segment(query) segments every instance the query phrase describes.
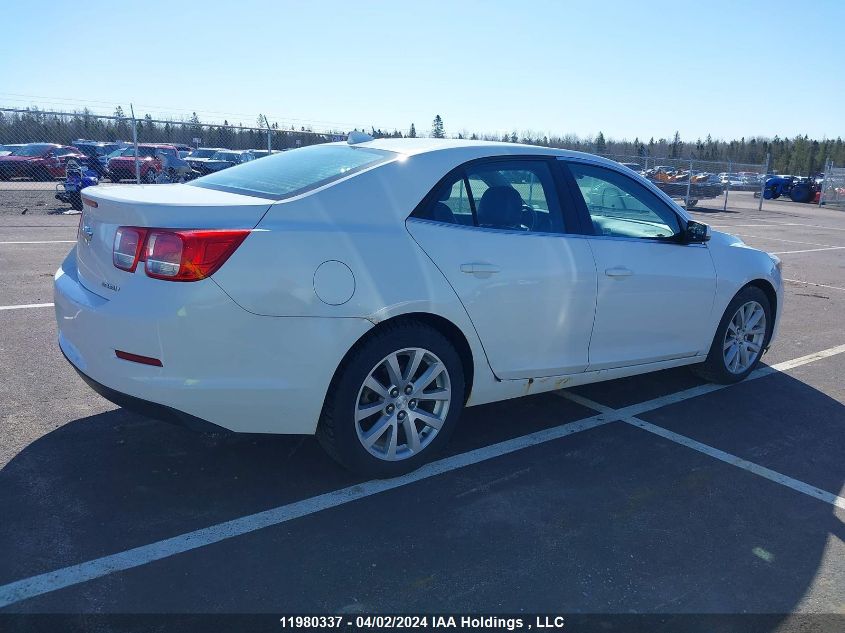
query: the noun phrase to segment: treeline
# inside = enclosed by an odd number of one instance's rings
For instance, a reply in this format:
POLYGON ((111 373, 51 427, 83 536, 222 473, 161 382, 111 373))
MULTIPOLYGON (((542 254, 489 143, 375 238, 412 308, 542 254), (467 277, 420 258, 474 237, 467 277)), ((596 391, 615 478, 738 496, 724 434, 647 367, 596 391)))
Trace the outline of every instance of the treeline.
MULTIPOLYGON (((823 171, 826 160, 830 159, 838 166, 845 166, 845 144, 842 139, 812 139, 805 135, 788 138, 743 137, 737 140, 713 139, 709 134, 705 139, 683 140, 677 131, 672 138, 620 140, 606 138, 601 131, 594 137, 546 134, 528 131, 499 134, 471 133, 464 130, 453 137, 531 144, 595 153, 619 158, 690 159, 747 165, 763 165, 768 153, 771 157, 770 172, 809 175, 823 171)), ((22 112, 0 111, 0 144, 41 141, 68 144, 74 139, 85 138, 105 141, 132 140, 131 120, 119 106, 111 119, 99 117, 86 109, 68 114, 53 113, 33 107, 22 112)), ((195 113, 186 121, 154 121, 149 114, 137 120, 138 142, 170 142, 194 145, 193 138, 199 138, 202 145, 235 149, 267 148, 269 127, 262 117, 252 126, 221 124, 203 124, 195 113)), ((269 132, 272 149, 284 149, 324 142, 345 137, 345 131, 316 131, 304 126, 288 129, 270 123, 269 132)), ((412 123, 408 131, 378 129, 373 126, 367 132, 378 138, 417 136, 416 127, 412 123)), ((447 136, 442 117, 436 115, 429 136, 438 137, 447 136)))

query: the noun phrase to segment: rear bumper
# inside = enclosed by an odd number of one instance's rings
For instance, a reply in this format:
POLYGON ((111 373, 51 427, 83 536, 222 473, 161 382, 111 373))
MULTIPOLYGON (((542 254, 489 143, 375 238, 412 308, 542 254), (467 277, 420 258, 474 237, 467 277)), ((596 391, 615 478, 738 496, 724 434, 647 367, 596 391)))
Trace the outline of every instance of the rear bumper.
POLYGON ((145 400, 112 389, 94 380, 76 367, 62 351, 65 358, 88 386, 94 391, 107 400, 120 407, 151 418, 180 425, 196 432, 217 434, 230 432, 229 430, 207 421, 170 407, 145 400))
POLYGON ((231 431, 261 433, 314 434, 332 375, 348 349, 373 325, 364 318, 268 317, 249 313, 236 304, 210 279, 192 283, 175 283, 149 279, 140 271, 142 277, 127 281, 121 290, 105 298, 86 289, 78 279, 74 248, 55 275, 54 294, 59 346, 68 360, 98 392, 121 406, 146 409, 152 417, 172 419, 207 428, 206 422, 231 431), (145 365, 117 358, 115 350, 161 359, 162 367, 145 365))

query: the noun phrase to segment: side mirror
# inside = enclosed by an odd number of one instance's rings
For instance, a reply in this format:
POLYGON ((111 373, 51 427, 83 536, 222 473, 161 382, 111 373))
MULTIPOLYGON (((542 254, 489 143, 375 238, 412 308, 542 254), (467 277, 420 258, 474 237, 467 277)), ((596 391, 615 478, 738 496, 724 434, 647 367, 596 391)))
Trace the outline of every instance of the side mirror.
POLYGON ((691 220, 688 221, 685 233, 686 243, 704 243, 711 239, 711 230, 709 225, 691 220))

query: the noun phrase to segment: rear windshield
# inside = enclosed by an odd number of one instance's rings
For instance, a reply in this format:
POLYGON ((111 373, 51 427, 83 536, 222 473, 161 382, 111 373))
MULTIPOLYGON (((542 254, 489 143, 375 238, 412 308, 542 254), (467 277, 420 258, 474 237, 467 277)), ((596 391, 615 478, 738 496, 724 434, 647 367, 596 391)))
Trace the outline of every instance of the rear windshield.
POLYGON ((296 195, 392 159, 395 155, 391 152, 367 148, 333 145, 315 145, 268 156, 266 160, 252 161, 196 179, 188 185, 275 199, 279 199, 296 195))

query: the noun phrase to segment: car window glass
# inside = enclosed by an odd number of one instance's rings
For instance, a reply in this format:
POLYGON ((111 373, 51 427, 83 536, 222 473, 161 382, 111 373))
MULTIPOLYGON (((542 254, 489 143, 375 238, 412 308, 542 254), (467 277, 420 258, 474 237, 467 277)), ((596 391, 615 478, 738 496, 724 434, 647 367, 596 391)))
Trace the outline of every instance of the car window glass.
POLYGON ((414 213, 414 217, 452 224, 473 225, 472 208, 465 182, 463 172, 456 172, 452 177, 440 183, 436 188, 425 204, 414 213))
POLYGON ((266 197, 270 199, 280 199, 297 195, 394 159, 396 155, 388 151, 337 144, 326 144, 306 147, 267 156, 267 160, 253 161, 190 181, 189 185, 266 197))
POLYGON ((595 234, 614 237, 627 237, 647 239, 667 239, 676 236, 681 232, 677 216, 672 209, 644 186, 628 176, 607 168, 578 163, 571 163, 568 165, 589 213, 595 234))
POLYGON ((466 171, 472 197, 475 205, 477 222, 480 227, 485 228, 537 232, 564 232, 564 227, 551 170, 545 161, 513 161, 484 163, 472 166, 466 171))

